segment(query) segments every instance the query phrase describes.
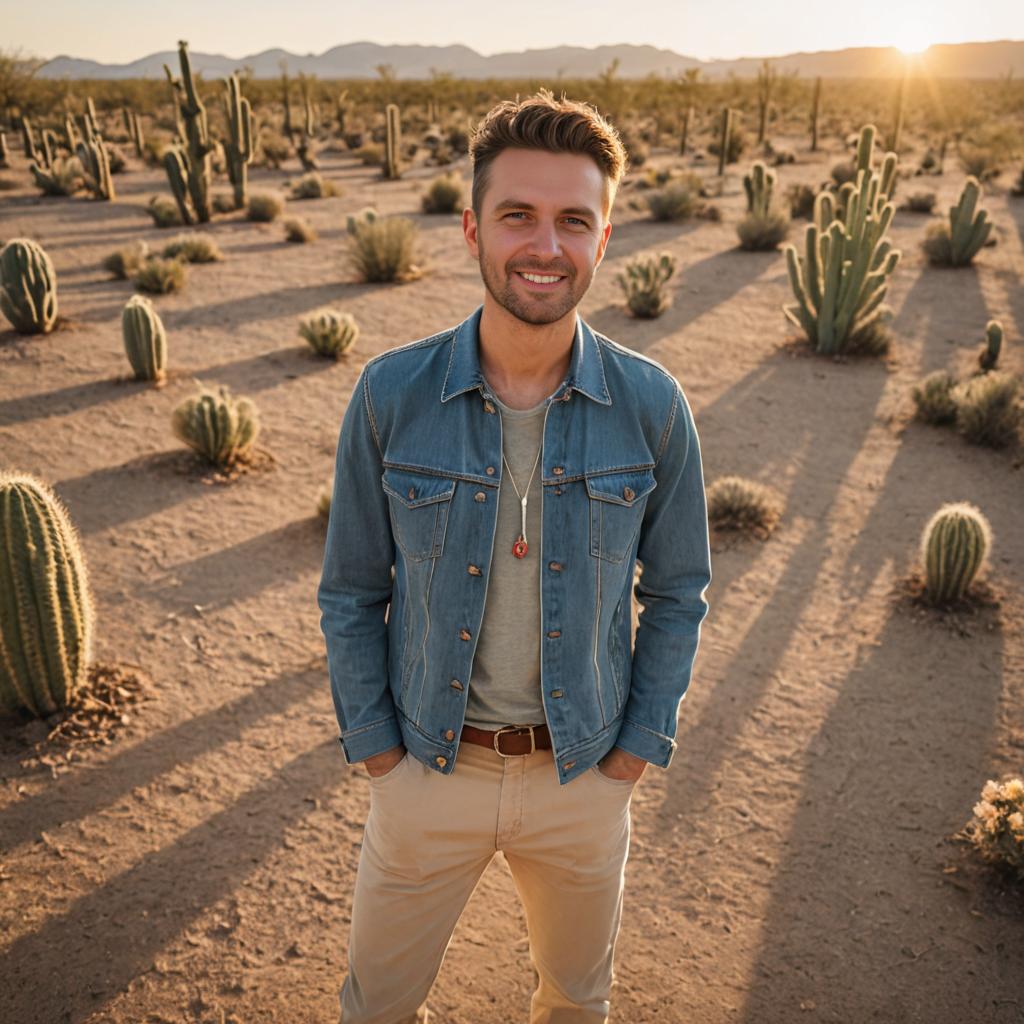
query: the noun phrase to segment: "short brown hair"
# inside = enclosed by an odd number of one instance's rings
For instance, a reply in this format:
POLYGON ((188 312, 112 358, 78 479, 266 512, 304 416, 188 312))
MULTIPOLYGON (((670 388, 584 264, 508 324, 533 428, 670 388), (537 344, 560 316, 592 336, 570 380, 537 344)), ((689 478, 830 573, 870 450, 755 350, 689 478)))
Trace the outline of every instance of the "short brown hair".
POLYGON ((473 167, 471 202, 475 214, 479 218, 491 163, 504 150, 510 148, 537 149, 555 153, 587 154, 596 162, 604 178, 607 213, 611 208, 618 185, 627 168, 627 153, 616 129, 590 104, 566 99, 564 94, 557 100, 548 89, 542 88, 536 94, 521 101, 506 100, 493 107, 475 129, 470 143, 469 152, 473 167))

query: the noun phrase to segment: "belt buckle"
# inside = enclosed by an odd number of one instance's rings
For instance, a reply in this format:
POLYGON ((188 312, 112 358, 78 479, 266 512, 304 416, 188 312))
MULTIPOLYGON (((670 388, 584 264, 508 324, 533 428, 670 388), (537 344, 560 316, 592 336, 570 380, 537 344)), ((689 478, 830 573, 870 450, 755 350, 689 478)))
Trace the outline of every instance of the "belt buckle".
POLYGON ((524 756, 533 753, 536 749, 535 735, 534 732, 535 726, 531 725, 527 726, 506 726, 496 730, 493 740, 494 750, 503 757, 524 756), (499 738, 501 734, 508 732, 515 734, 520 734, 527 731, 530 733, 531 749, 523 754, 506 754, 499 749, 499 738))

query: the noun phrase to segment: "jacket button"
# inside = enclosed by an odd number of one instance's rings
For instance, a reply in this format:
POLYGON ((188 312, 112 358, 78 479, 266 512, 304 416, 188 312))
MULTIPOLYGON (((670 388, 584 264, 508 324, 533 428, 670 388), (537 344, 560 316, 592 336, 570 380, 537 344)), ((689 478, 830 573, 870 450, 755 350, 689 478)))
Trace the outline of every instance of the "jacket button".
POLYGON ((488 400, 484 400, 484 406, 485 412, 490 414, 494 414, 496 410, 494 405, 488 400))
POLYGON ((556 561, 551 561, 553 562, 549 562, 549 569, 552 571, 557 572, 561 571, 563 567, 562 564, 556 561))
POLYGON ((464 689, 464 688, 460 681, 456 679, 452 679, 450 683, 451 688, 455 689, 460 691, 464 689))
POLYGON ((438 756, 435 758, 435 762, 438 766, 443 768, 447 763, 447 759, 443 756, 438 756))
POLYGON ((558 630, 551 630, 546 633, 548 638, 558 638, 561 636, 561 632, 558 630))
POLYGON ((563 770, 569 771, 575 765, 576 761, 570 761, 563 764, 563 770))
POLYGON ((485 468, 485 473, 490 476, 495 474, 495 469, 492 465, 485 468))
POLYGON ((564 471, 564 467, 559 466, 555 466, 552 470, 553 474, 558 476, 563 475, 564 471))
POLYGON ((467 641, 471 639, 471 635, 469 631, 465 629, 461 629, 459 633, 460 639, 467 641))
POLYGON ((478 502, 482 502, 486 501, 486 493, 482 491, 479 491, 474 494, 474 500, 478 502))
POLYGON ((551 691, 551 696, 554 698, 561 698, 563 695, 563 691, 560 689, 556 689, 551 691))
POLYGON ((415 499, 415 488, 410 486, 408 493, 408 499, 415 499))
POLYGON ((630 487, 626 486, 623 491, 623 497, 628 501, 632 501, 635 496, 635 493, 630 487))
POLYGON ((453 729, 448 729, 444 734, 446 739, 450 741, 454 739, 455 733, 453 729))
POLYGON ((480 568, 476 565, 470 564, 467 569, 468 573, 475 576, 481 576, 482 572, 480 568))

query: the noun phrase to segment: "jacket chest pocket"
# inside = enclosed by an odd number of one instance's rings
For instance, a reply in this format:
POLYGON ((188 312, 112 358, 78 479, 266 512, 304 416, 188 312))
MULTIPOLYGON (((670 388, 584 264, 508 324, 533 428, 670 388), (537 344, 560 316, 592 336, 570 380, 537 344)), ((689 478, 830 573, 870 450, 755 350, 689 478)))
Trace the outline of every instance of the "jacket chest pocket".
POLYGON ((388 495, 393 532, 396 541, 407 558, 416 561, 438 556, 442 554, 451 502, 455 488, 455 480, 412 471, 386 468, 382 477, 382 487, 388 495))
POLYGON ((646 496, 657 486, 652 467, 633 471, 586 475, 590 514, 590 549, 592 556, 619 563, 625 558, 638 533, 646 504, 646 496))

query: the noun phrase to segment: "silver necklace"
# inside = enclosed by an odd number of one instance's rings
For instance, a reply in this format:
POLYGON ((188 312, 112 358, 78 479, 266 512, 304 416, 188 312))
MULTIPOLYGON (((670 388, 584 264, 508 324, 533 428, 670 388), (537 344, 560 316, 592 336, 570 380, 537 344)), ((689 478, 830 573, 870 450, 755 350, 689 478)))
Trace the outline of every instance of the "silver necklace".
POLYGON ((515 557, 522 559, 528 552, 528 545, 526 533, 527 509, 528 492, 538 464, 543 445, 543 438, 539 449, 525 492, 521 495, 515 483, 509 464, 502 450, 502 458, 513 487, 520 501, 521 511, 521 531, 519 536, 512 546, 512 552, 515 557))

